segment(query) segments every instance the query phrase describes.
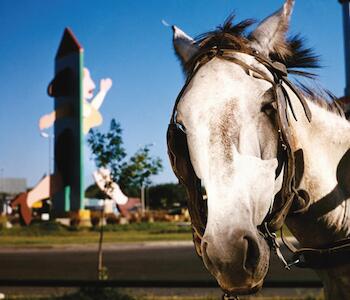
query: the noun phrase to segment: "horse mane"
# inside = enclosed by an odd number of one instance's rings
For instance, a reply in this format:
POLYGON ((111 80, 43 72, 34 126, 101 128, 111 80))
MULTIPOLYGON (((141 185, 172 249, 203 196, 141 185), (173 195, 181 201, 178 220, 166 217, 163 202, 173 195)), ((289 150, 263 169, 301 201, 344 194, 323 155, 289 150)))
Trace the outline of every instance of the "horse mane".
MULTIPOLYGON (((293 78, 294 83, 298 86, 301 92, 309 99, 320 106, 343 117, 345 115, 343 110, 336 101, 336 97, 328 90, 321 87, 317 84, 318 76, 309 70, 321 69, 320 56, 316 54, 312 48, 306 47, 306 40, 301 35, 297 34, 279 42, 272 53, 268 57, 273 61, 277 61, 284 64, 287 68, 289 74, 302 79, 300 80, 293 78)), ((184 71, 187 75, 193 71, 198 62, 212 52, 216 53, 221 50, 228 50, 252 53, 251 43, 253 39, 252 35, 247 33, 247 29, 257 22, 251 19, 244 20, 236 24, 233 23, 236 16, 232 14, 224 21, 223 25, 219 26, 214 30, 200 35, 195 38, 195 44, 197 47, 197 51, 189 61, 183 65, 184 71)))

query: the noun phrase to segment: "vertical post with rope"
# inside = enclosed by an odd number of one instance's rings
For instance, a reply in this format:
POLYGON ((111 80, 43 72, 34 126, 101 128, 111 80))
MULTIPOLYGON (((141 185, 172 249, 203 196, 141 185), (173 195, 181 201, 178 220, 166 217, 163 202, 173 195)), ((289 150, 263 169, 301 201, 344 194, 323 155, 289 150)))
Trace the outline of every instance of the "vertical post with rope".
POLYGON ((107 280, 108 278, 107 268, 104 266, 103 261, 103 243, 104 233, 105 213, 105 198, 103 201, 103 205, 101 210, 100 219, 100 228, 99 235, 98 254, 98 280, 107 280))
POLYGON ((143 217, 145 214, 145 209, 146 211, 145 202, 145 187, 143 183, 142 182, 141 189, 141 210, 143 217))

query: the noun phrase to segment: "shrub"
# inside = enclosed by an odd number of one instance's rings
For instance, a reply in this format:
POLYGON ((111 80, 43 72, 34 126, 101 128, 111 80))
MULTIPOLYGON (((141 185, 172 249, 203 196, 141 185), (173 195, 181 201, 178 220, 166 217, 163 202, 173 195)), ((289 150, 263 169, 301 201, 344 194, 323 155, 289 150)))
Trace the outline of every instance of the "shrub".
POLYGON ((101 213, 100 211, 91 211, 91 223, 93 227, 95 227, 99 226, 100 223, 101 213))
POLYGON ((111 213, 113 214, 107 214, 106 217, 106 223, 109 225, 119 224, 120 218, 121 217, 117 217, 115 214, 111 213))

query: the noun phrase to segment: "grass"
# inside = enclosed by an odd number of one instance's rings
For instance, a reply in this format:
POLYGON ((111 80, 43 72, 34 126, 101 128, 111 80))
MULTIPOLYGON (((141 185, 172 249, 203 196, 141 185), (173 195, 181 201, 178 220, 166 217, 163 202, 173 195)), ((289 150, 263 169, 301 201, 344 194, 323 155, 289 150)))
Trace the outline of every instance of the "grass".
MULTIPOLYGON (((32 246, 47 247, 54 245, 91 244, 97 244, 99 237, 98 228, 77 228, 67 227, 51 222, 40 223, 25 227, 16 226, 10 229, 0 229, 0 247, 6 247, 19 246, 28 247, 32 246)), ((122 225, 109 225, 105 226, 104 243, 159 241, 169 241, 192 240, 191 231, 190 226, 180 226, 175 223, 158 222, 154 223, 138 223, 122 225)))
MULTIPOLYGON (((0 247, 48 247, 56 245, 91 244, 97 244, 99 237, 99 228, 86 228, 68 227, 52 222, 46 222, 33 224, 27 227, 22 227, 18 225, 10 229, 0 228, 0 247)), ((163 222, 157 222, 153 223, 136 223, 121 225, 107 225, 104 229, 104 243, 133 242, 162 241, 173 241, 192 240, 191 230, 190 226, 181 226, 177 223, 163 222)), ((285 228, 285 235, 291 235, 289 231, 285 228)))
MULTIPOLYGON (((146 295, 142 295, 134 296, 128 293, 119 291, 119 290, 111 288, 82 288, 74 293, 67 294, 60 296, 45 296, 37 297, 33 296, 29 297, 23 296, 9 296, 5 299, 12 300, 18 299, 25 300, 90 300, 156 300, 217 300, 217 297, 209 296, 205 297, 201 296, 164 296, 146 295)), ((246 300, 250 299, 259 300, 322 300, 324 297, 318 297, 316 298, 312 296, 294 297, 281 297, 277 296, 273 297, 246 296, 239 299, 246 300)))

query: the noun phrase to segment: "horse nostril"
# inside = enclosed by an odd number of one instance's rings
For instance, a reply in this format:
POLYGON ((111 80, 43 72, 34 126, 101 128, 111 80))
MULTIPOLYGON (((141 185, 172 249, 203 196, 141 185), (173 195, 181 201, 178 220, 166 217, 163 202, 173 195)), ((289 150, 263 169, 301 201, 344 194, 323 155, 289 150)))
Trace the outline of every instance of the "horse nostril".
POLYGON ((242 240, 245 240, 247 244, 245 256, 243 266, 246 271, 253 274, 254 272, 257 268, 259 263, 260 257, 260 252, 259 247, 257 241, 253 238, 248 236, 244 236, 242 240))

